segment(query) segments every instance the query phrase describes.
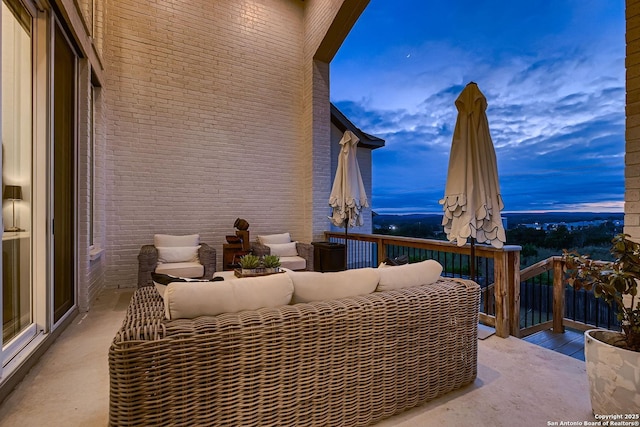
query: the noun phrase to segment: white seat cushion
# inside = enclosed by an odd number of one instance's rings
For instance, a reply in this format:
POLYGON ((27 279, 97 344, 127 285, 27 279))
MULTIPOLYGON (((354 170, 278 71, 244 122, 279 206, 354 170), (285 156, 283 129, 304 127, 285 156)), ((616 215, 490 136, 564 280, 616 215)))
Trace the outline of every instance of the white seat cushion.
POLYGON ((308 271, 302 272, 286 272, 292 279, 294 287, 293 303, 309 302, 314 301, 326 301, 360 295, 365 295, 374 292, 379 280, 378 270, 373 268, 363 268, 336 272, 312 272, 308 271))
POLYGON ((305 258, 298 256, 291 256, 289 257, 280 257, 281 268, 286 268, 292 270, 306 270, 306 262, 305 258))
POLYGON ((441 264, 434 260, 426 260, 421 262, 396 266, 389 266, 377 269, 379 272, 380 280, 376 290, 381 291, 397 289, 414 286, 429 284, 436 282, 442 272, 443 268, 441 264))
POLYGON ((177 263, 164 263, 158 264, 155 270, 156 273, 172 275, 173 276, 191 278, 198 278, 204 276, 204 266, 198 262, 181 262, 177 263))
POLYGON ((261 308, 276 307, 289 304, 293 293, 293 284, 291 279, 285 272, 266 276, 226 280, 217 282, 174 282, 169 284, 164 292, 165 312, 166 319, 191 318, 202 316, 213 316, 223 313, 232 313, 247 310, 256 310, 261 308))

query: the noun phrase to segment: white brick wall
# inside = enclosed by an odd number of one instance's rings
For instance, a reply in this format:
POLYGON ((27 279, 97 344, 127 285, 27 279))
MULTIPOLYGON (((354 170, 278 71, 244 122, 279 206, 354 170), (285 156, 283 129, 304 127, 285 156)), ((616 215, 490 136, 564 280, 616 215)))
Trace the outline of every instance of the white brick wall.
MULTIPOLYGON (((354 0, 310 0, 212 1, 117 0, 97 2, 93 46, 96 56, 81 62, 78 186, 78 303, 85 311, 102 287, 135 287, 139 246, 151 242, 154 233, 200 233, 203 240, 217 249, 220 268, 224 235, 233 233, 233 221, 240 216, 250 221, 252 234, 289 230, 296 239, 307 241, 320 237, 327 227, 326 206, 331 184, 329 134, 329 65, 313 59, 315 51, 326 37, 337 45, 342 41, 328 30, 336 14, 354 0), (92 68, 106 78, 98 94, 96 114, 94 239, 97 248, 105 248, 105 253, 96 260, 89 260, 89 190, 88 185, 89 97, 92 68)), ((80 0, 76 4, 90 32, 90 1, 80 0)), ((85 27, 75 29, 84 34, 85 27)))
POLYGON ((233 234, 233 221, 239 216, 249 221, 252 235, 267 232, 290 231, 295 239, 305 238, 305 181, 301 179, 307 167, 301 155, 305 139, 302 127, 303 79, 303 3, 271 0, 255 1, 114 1, 108 12, 106 54, 108 122, 107 129, 107 259, 106 286, 134 287, 137 273, 137 255, 141 245, 151 243, 154 233, 200 233, 202 240, 217 249, 220 269, 225 234, 233 234))
POLYGON ((90 128, 90 100, 88 95, 91 85, 90 64, 85 58, 78 62, 78 77, 79 81, 78 88, 79 95, 78 112, 78 153, 78 205, 84 208, 77 211, 78 231, 78 294, 77 299, 80 310, 87 311, 90 304, 89 287, 89 212, 87 208, 89 202, 88 173, 89 169, 88 158, 88 143, 90 128))
MULTIPOLYGON (((80 311, 88 311, 91 304, 104 286, 104 278, 106 263, 103 256, 91 261, 90 250, 90 224, 92 220, 89 207, 91 198, 89 177, 91 165, 89 153, 90 148, 91 114, 90 90, 92 90, 91 79, 91 68, 89 62, 83 58, 79 63, 79 70, 78 139, 78 210, 77 214, 78 228, 78 291, 77 300, 80 311)), ((105 229, 104 212, 105 204, 104 155, 105 135, 104 128, 105 122, 103 101, 99 87, 94 100, 94 154, 95 158, 94 173, 94 215, 93 220, 94 248, 105 248, 105 229)))
POLYGON ((324 240, 324 232, 327 228, 327 207, 331 189, 332 179, 331 169, 330 126, 329 81, 329 64, 313 60, 312 65, 312 90, 311 114, 308 118, 311 124, 310 135, 312 134, 310 164, 309 169, 312 173, 311 182, 307 188, 311 189, 311 214, 307 222, 312 227, 308 231, 311 235, 311 240, 324 240))
MULTIPOLYGON (((104 250, 107 241, 106 236, 107 231, 106 226, 106 171, 106 111, 104 97, 104 89, 100 87, 96 87, 94 93, 94 136, 95 140, 94 147, 94 215, 93 219, 94 229, 94 247, 98 250, 104 250)), ((98 258, 89 261, 90 268, 88 281, 90 299, 93 301, 104 286, 105 282, 106 267, 107 263, 105 254, 103 252, 98 258)))

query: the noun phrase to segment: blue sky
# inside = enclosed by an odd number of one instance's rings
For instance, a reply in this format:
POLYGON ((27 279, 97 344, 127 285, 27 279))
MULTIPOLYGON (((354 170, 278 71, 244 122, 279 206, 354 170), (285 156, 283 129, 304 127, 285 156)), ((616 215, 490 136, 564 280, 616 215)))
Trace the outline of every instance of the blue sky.
POLYGON ((331 101, 360 128, 386 140, 386 147, 373 151, 373 193, 370 197, 373 209, 379 213, 407 213, 442 212, 438 201, 444 193, 450 147, 457 114, 454 101, 467 83, 474 80, 488 100, 487 115, 495 148, 505 211, 622 211, 624 194, 624 81, 625 31, 624 0, 420 0, 372 0, 331 62, 331 101))

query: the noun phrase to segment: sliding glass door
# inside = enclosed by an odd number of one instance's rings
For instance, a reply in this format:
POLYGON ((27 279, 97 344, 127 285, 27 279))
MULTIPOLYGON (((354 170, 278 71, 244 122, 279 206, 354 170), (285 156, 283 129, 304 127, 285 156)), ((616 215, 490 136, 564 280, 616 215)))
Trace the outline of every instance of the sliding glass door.
POLYGON ((33 136, 33 68, 32 16, 19 0, 2 0, 2 21, 1 33, 2 49, 2 116, 2 219, 3 223, 2 254, 2 346, 3 362, 12 357, 35 333, 33 309, 32 250, 32 158, 33 136))
POLYGON ((1 0, 1 90, 0 125, 2 136, 1 164, 2 180, 2 242, 0 306, 2 310, 2 333, 0 337, 0 383, 19 367, 54 329, 68 321, 76 308, 77 264, 77 165, 78 56, 74 46, 46 0, 38 2, 38 9, 31 0, 1 0))

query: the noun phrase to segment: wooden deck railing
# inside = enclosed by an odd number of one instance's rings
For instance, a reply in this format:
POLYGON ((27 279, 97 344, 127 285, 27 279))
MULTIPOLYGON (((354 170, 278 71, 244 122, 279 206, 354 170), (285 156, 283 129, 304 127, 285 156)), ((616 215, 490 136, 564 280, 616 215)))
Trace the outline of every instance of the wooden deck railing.
MULTIPOLYGON (((574 290, 565 283, 563 270, 564 264, 561 256, 554 256, 541 261, 520 271, 521 284, 526 285, 528 281, 532 280, 548 272, 551 272, 551 280, 547 280, 548 284, 538 286, 546 286, 552 288, 551 308, 550 312, 551 320, 542 321, 530 326, 524 325, 520 330, 518 336, 524 337, 539 331, 551 329, 555 332, 562 333, 566 327, 579 330, 585 330, 597 327, 603 327, 608 329, 619 330, 619 325, 616 318, 615 310, 602 301, 594 297, 592 292, 574 290), (568 296, 572 302, 566 301, 568 296), (579 310, 577 306, 583 307, 579 310)), ((538 311, 545 311, 541 306, 538 311)))
POLYGON ((564 317, 564 297, 563 274, 563 265, 561 257, 551 257, 530 266, 520 271, 520 280, 522 284, 533 278, 549 271, 553 271, 553 291, 552 316, 553 320, 539 323, 534 326, 521 328, 516 336, 523 337, 542 330, 552 329, 555 331, 560 331, 564 332, 564 325, 562 321, 564 317))
MULTIPOLYGON (((484 310, 481 314, 481 322, 495 327, 497 336, 507 337, 511 334, 518 335, 520 311, 519 299, 520 279, 519 268, 521 246, 506 246, 500 250, 487 245, 475 245, 475 251, 479 282, 484 292, 484 310), (491 296, 486 292, 492 289, 491 296)), ((435 240, 372 234, 347 234, 347 265, 357 267, 376 266, 386 258, 406 254, 416 260, 430 258, 439 260, 444 268, 443 275, 451 277, 468 277, 470 252, 470 244, 461 247, 447 242, 435 240)), ((345 243, 345 234, 337 232, 325 232, 325 238, 330 241, 345 243)))
MULTIPOLYGON (((477 280, 482 290, 480 319, 482 323, 495 327, 497 335, 501 337, 515 336, 523 337, 542 330, 551 329, 557 332, 564 332, 565 327, 581 330, 597 327, 619 329, 613 310, 589 293, 568 288, 563 279, 563 262, 560 256, 550 257, 520 271, 520 246, 509 245, 499 250, 487 245, 475 245, 477 280), (567 295, 571 301, 566 303, 567 295)), ((444 241, 374 234, 347 234, 347 264, 349 268, 376 267, 387 257, 392 258, 402 254, 408 255, 412 262, 428 259, 435 259, 443 265, 443 276, 469 278, 470 254, 470 244, 461 247, 444 241)), ((330 241, 344 243, 346 234, 339 232, 325 232, 325 238, 330 241)))

